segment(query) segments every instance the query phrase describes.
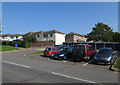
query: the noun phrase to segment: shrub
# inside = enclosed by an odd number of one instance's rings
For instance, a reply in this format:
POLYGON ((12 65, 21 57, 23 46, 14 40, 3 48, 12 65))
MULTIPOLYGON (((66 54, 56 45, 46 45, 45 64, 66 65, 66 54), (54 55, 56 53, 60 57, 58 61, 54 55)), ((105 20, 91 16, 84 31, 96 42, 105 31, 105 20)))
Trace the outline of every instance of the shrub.
POLYGON ((2 41, 2 45, 9 45, 9 41, 2 41))
POLYGON ((23 47, 27 48, 30 48, 30 43, 29 42, 25 42, 25 46, 23 47))
POLYGON ((13 41, 9 41, 9 45, 12 46, 13 46, 13 41))
POLYGON ((16 42, 18 45, 18 47, 22 47, 29 48, 30 47, 30 43, 29 42, 19 41, 4 41, 3 40, 2 45, 6 45, 13 46, 14 48, 15 44, 16 42))
POLYGON ((9 41, 6 41, 6 45, 9 45, 9 41))
POLYGON ((28 42, 36 42, 36 37, 33 35, 29 36, 23 36, 23 41, 28 42))

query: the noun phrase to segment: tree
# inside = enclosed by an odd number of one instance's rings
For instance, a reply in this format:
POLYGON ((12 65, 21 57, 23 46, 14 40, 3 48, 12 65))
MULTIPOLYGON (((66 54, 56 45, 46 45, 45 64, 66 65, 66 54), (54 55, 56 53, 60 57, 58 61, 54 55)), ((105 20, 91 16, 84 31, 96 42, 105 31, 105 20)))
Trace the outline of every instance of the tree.
POLYGON ((116 32, 114 33, 113 34, 113 42, 120 42, 120 33, 116 32))
POLYGON ((0 23, 0 34, 2 30, 2 25, 0 23))
POLYGON ((23 36, 23 41, 28 42, 36 42, 36 37, 33 35, 30 36, 26 35, 27 36, 23 36))
POLYGON ((92 31, 88 34, 87 35, 88 41, 94 40, 92 41, 98 41, 111 42, 113 41, 113 30, 111 29, 112 28, 107 25, 99 22, 98 23, 94 25, 96 26, 92 28, 92 31))

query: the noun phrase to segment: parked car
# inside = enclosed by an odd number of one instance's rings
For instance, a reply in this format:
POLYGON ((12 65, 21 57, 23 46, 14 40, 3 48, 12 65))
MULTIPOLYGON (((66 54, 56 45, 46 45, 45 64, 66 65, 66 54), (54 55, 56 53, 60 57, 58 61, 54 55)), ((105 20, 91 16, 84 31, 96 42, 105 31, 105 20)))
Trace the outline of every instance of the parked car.
POLYGON ((112 48, 100 48, 98 52, 94 55, 94 63, 98 63, 107 64, 111 64, 115 61, 116 57, 114 56, 114 52, 112 48))
POLYGON ((96 51, 93 46, 85 44, 78 44, 74 46, 73 49, 72 53, 73 57, 73 59, 80 59, 78 60, 83 59, 87 59, 88 60, 94 58, 94 53, 95 55, 96 51))
POLYGON ((54 57, 53 55, 52 58, 55 59, 65 59, 65 60, 71 57, 72 53, 72 51, 73 47, 65 47, 61 49, 60 48, 59 52, 55 53, 54 57))
POLYGON ((74 47, 76 45, 69 45, 70 47, 74 47))
POLYGON ((59 51, 59 48, 55 47, 47 47, 44 51, 43 57, 44 56, 52 56, 57 52, 59 51))

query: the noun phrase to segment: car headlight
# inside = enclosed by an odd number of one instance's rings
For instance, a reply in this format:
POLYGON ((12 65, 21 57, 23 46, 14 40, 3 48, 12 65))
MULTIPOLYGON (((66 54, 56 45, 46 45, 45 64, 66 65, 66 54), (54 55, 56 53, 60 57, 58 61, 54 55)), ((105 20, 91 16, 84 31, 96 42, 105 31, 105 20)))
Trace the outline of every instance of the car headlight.
POLYGON ((110 61, 111 57, 109 57, 105 59, 109 60, 107 61, 110 61))
POLYGON ((94 55, 94 59, 97 59, 96 55, 95 57, 94 55))
POLYGON ((62 55, 58 55, 60 56, 64 56, 64 54, 60 54, 62 55))

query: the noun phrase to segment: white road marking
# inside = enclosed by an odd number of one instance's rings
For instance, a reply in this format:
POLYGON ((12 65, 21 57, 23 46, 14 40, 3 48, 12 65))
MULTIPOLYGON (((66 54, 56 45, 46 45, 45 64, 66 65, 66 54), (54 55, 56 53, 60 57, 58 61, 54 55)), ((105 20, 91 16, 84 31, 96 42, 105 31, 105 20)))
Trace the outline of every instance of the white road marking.
POLYGON ((51 72, 52 74, 61 76, 73 79, 78 80, 89 83, 97 83, 92 81, 91 81, 78 78, 66 75, 57 73, 55 72, 51 72))
POLYGON ((11 62, 6 61, 2 61, 2 62, 15 65, 27 68, 31 68, 28 66, 19 64, 11 62))
POLYGON ((90 61, 82 65, 83 67, 92 62, 93 60, 90 61))
POLYGON ((64 61, 62 62, 66 62, 68 61, 64 61))

